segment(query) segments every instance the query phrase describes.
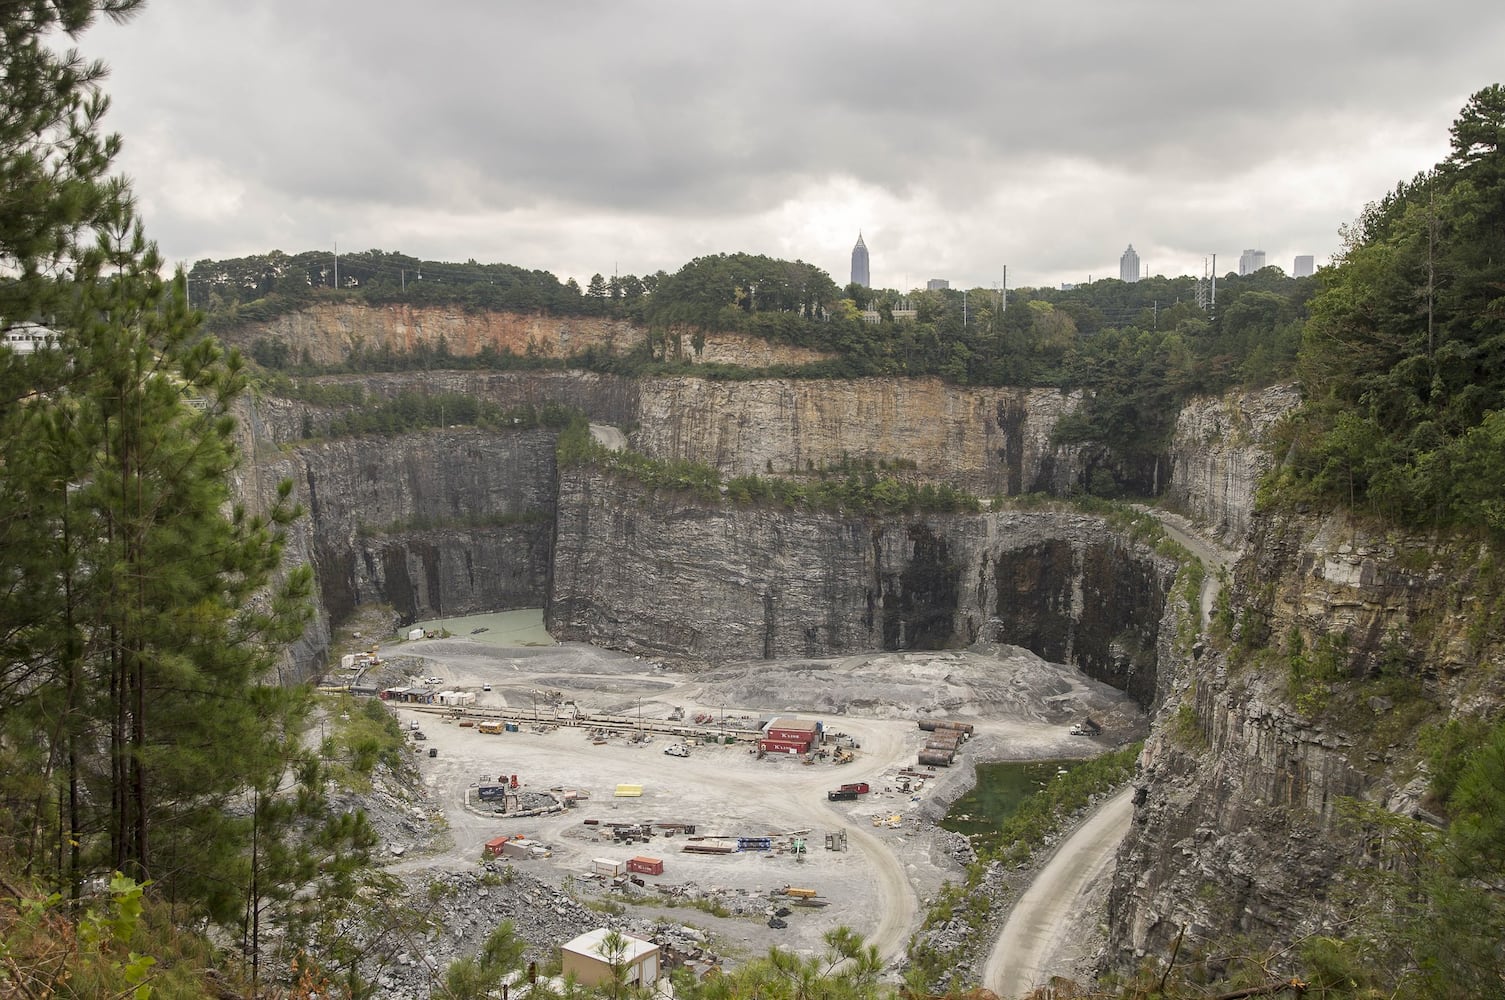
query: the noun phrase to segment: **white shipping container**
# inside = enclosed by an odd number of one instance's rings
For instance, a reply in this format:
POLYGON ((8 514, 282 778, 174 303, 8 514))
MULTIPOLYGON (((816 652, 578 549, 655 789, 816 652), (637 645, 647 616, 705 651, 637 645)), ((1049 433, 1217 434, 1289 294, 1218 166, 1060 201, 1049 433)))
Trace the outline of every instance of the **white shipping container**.
POLYGON ((409 631, 406 638, 410 641, 420 640, 424 638, 424 630, 421 628, 414 628, 409 631))

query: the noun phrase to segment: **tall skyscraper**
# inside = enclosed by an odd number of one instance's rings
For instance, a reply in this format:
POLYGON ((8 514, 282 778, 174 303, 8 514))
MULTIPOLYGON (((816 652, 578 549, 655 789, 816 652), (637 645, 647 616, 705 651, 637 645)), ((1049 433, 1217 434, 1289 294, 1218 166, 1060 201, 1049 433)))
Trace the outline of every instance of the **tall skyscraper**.
POLYGON ((859 237, 853 249, 851 257, 851 283, 865 287, 870 287, 870 275, 868 250, 859 232, 859 237))
POLYGON ((1130 243, 1125 251, 1120 257, 1120 280, 1127 282, 1138 282, 1140 275, 1140 258, 1130 243))
POLYGON ((1297 255, 1294 259, 1292 277, 1297 278, 1306 277, 1314 275, 1314 255, 1297 255))
POLYGON ((1266 266, 1266 255, 1263 250, 1251 249, 1245 249, 1239 259, 1239 274, 1243 276, 1252 274, 1266 266))
POLYGON ((949 289, 949 279, 933 278, 927 280, 927 290, 942 290, 949 289))

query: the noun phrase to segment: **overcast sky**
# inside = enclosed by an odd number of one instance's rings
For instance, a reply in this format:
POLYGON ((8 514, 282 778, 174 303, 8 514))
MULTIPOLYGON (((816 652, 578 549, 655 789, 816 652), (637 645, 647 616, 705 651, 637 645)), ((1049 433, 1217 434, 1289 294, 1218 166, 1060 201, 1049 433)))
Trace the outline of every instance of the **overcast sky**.
POLYGON ((874 286, 910 288, 938 276, 964 287, 1020 286, 1117 275, 1119 254, 1132 242, 1147 274, 1200 274, 1210 253, 1225 274, 1247 247, 1288 271, 1299 252, 1326 261, 1363 205, 1446 155, 1449 125, 1470 93, 1505 78, 1505 3, 1321 0, 1202 4, 1166 0, 971 2, 661 0, 637 3, 481 0, 153 0, 131 23, 91 28, 79 47, 111 64, 109 125, 127 140, 119 165, 133 178, 149 233, 171 261, 324 248, 396 250, 426 259, 504 262, 568 277, 672 271, 699 254, 744 251, 816 263, 844 285, 859 230, 870 248, 874 286))

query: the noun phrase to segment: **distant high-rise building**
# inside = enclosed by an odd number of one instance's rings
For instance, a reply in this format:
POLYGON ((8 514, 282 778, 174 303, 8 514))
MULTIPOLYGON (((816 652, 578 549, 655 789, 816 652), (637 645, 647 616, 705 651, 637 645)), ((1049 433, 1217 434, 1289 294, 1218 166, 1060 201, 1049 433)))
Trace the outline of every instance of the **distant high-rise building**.
POLYGON ((1296 278, 1306 277, 1314 275, 1314 255, 1297 255, 1294 259, 1292 276, 1296 278))
POLYGON ((931 291, 949 289, 949 280, 938 278, 927 279, 926 288, 931 291))
POLYGON ((1130 243, 1125 251, 1120 257, 1120 280, 1127 282, 1138 282, 1140 274, 1140 258, 1130 243))
POLYGON ((1252 274, 1264 267, 1266 255, 1263 250, 1247 249, 1242 252, 1239 261, 1239 274, 1243 276, 1252 274))
POLYGON ((859 237, 853 249, 851 257, 851 283, 865 287, 870 287, 870 274, 868 250, 859 232, 859 237))

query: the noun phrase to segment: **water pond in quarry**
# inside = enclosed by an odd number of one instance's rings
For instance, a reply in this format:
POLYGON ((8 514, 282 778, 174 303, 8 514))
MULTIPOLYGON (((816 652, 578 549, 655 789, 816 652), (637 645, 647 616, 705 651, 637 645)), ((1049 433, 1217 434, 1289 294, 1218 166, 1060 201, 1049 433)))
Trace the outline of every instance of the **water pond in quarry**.
POLYGON ((1037 792, 1061 771, 1067 771, 1083 762, 1078 760, 1048 760, 1042 761, 985 763, 976 766, 976 784, 973 789, 955 801, 939 825, 948 830, 966 835, 978 844, 992 846, 1001 824, 1016 812, 1029 797, 1037 792))
POLYGON ((544 628, 543 609, 537 608, 497 612, 417 622, 403 629, 404 634, 408 628, 420 628, 437 634, 447 631, 450 635, 469 638, 485 644, 506 647, 531 646, 552 646, 557 644, 544 628))

